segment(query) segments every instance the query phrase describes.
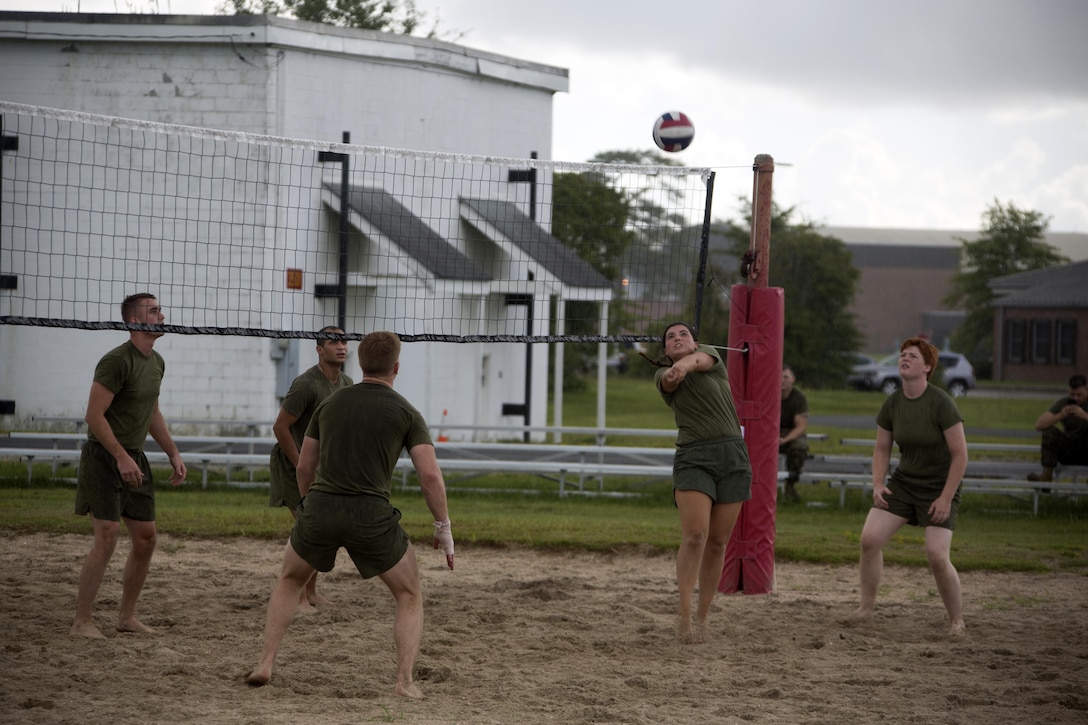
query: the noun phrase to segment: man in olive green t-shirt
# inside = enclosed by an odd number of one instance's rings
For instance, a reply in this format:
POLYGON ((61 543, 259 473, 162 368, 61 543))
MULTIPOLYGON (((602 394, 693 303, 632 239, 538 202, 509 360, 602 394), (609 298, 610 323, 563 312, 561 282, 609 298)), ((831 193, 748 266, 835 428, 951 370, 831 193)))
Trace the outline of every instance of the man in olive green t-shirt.
MULTIPOLYGON (((296 473, 296 468, 306 429, 317 407, 324 399, 337 390, 352 386, 353 380, 342 371, 347 355, 347 339, 318 338, 316 348, 319 363, 296 377, 283 401, 273 428, 273 433, 277 441, 270 455, 270 507, 284 506, 290 510, 293 517, 297 519, 296 511, 300 498, 296 473)), ((313 611, 316 606, 326 604, 327 600, 316 593, 316 571, 300 597, 299 610, 313 611)), ((326 326, 318 332, 344 335, 343 330, 335 326, 326 326)))
MULTIPOLYGON (((91 638, 105 638, 93 621, 93 610, 98 590, 117 543, 122 518, 132 543, 126 566, 116 630, 120 632, 151 633, 151 629, 135 617, 136 603, 147 575, 156 541, 154 481, 143 448, 149 434, 168 456, 173 471, 169 482, 176 486, 184 480, 187 471, 158 406, 159 389, 166 368, 162 357, 152 349, 155 341, 165 333, 158 331, 131 330, 129 341, 105 354, 96 366, 85 417, 89 432, 79 463, 75 508, 76 515, 90 514, 95 538, 80 573, 75 617, 70 633, 91 638)), ((121 305, 122 318, 125 323, 161 325, 165 318, 155 297, 147 292, 128 296, 121 305)))
POLYGON ((400 339, 390 331, 367 334, 358 347, 363 376, 361 383, 330 395, 317 408, 308 426, 297 466, 298 483, 302 497, 278 581, 269 600, 262 651, 255 669, 245 679, 253 687, 269 683, 277 651, 297 608, 302 589, 315 571, 331 571, 340 548, 345 548, 362 577, 379 576, 397 602, 393 633, 397 651, 396 695, 412 698, 423 696, 411 673, 422 637, 423 607, 420 575, 414 551, 400 522, 401 514, 390 502, 391 480, 401 451, 408 450, 427 506, 434 518, 433 548, 443 548, 449 569, 454 568, 454 549, 443 478, 425 420, 411 404, 391 388, 399 371, 400 339))
POLYGON ((1049 482, 1053 480, 1054 472, 1058 465, 1088 465, 1088 378, 1082 374, 1074 374, 1069 381, 1069 394, 1056 401, 1036 421, 1034 429, 1042 433, 1041 450, 1042 474, 1028 474, 1028 480, 1049 482))

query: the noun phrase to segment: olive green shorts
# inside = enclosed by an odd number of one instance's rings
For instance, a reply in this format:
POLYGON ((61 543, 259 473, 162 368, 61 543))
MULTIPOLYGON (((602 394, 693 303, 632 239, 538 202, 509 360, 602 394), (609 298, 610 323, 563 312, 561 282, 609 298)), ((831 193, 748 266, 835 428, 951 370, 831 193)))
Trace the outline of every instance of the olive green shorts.
POLYGON ((958 488, 953 498, 948 519, 940 523, 932 522, 928 511, 933 502, 938 498, 943 488, 923 488, 898 481, 893 478, 887 484, 893 495, 884 496, 888 506, 887 511, 906 520, 909 525, 923 527, 934 526, 954 530, 962 491, 958 488))
POLYGON ((716 503, 733 503, 746 501, 751 498, 752 471, 746 444, 741 437, 708 440, 678 446, 674 457, 673 474, 673 490, 696 490, 704 492, 716 503))
POLYGON ((292 547, 297 554, 318 571, 327 572, 333 569, 338 550, 342 547, 346 550, 363 578, 369 578, 388 571, 402 559, 409 545, 409 537, 400 524, 401 512, 381 497, 365 495, 341 495, 312 491, 302 499, 297 509, 298 518, 292 530, 290 539, 292 547))
POLYGON ((298 487, 296 470, 277 443, 270 454, 270 507, 286 507, 293 511, 297 509, 301 496, 298 487))
POLYGON ((92 514, 98 520, 119 521, 123 517, 138 521, 155 521, 155 488, 151 469, 145 454, 141 451, 128 451, 144 474, 143 485, 136 487, 126 486, 119 475, 116 459, 97 441, 88 441, 83 447, 78 468, 75 510, 76 515, 92 514))

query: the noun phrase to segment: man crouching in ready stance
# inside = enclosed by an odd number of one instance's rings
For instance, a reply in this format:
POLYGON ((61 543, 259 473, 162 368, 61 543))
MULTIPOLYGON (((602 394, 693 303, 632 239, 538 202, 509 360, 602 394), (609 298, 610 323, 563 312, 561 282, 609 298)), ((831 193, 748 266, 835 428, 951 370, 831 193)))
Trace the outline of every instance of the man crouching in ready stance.
POLYGON ((359 384, 333 392, 316 409, 305 436, 297 468, 298 486, 303 496, 285 553, 281 573, 268 604, 263 648, 256 667, 246 678, 248 685, 261 686, 270 682, 276 653, 299 603, 300 592, 315 571, 331 572, 339 548, 345 548, 363 578, 377 576, 387 585, 396 602, 394 636, 397 652, 396 695, 415 698, 424 696, 413 680, 413 667, 422 638, 423 608, 420 575, 408 535, 400 525, 401 512, 390 504, 391 475, 402 450, 408 449, 427 505, 435 520, 433 548, 443 548, 449 569, 454 568, 454 546, 448 514, 445 486, 427 424, 419 412, 391 388, 399 369, 400 338, 388 331, 366 334, 358 348, 363 377, 359 384))

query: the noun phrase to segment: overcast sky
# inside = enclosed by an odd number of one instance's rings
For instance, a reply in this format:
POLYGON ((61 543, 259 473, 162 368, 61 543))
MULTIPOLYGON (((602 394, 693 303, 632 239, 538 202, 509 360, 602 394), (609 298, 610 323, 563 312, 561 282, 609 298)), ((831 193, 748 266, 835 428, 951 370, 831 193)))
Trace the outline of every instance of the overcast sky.
MULTIPOLYGON (((692 117, 697 132, 692 146, 674 157, 686 165, 716 169, 715 218, 738 218, 736 196, 751 196, 753 157, 764 152, 775 158, 774 197, 780 205, 796 207, 802 218, 827 225, 978 230, 984 209, 995 199, 1052 216, 1051 231, 1088 232, 1088 0, 779 0, 763 2, 724 0, 548 0, 416 0, 417 8, 438 24, 443 38, 463 45, 570 70, 570 92, 555 96, 553 158, 580 162, 606 150, 652 148, 651 127, 658 113, 678 109, 692 117)), ((0 9, 123 13, 134 7, 164 13, 214 13, 216 0, 0 0, 0 9)))

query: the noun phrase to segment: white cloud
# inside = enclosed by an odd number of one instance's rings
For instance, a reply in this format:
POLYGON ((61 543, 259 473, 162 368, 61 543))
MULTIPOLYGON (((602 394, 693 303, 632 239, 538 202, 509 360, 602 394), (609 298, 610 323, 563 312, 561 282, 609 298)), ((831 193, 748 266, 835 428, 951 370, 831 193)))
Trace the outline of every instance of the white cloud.
POLYGON ((1002 125, 1021 125, 1042 123, 1061 120, 1067 118, 1071 115, 1071 107, 1058 105, 1049 105, 1040 107, 1023 107, 998 109, 985 114, 985 118, 995 124, 1002 125))
POLYGON ((994 189, 994 193, 1000 197, 1003 193, 1011 195, 1021 193, 1037 181, 1047 161, 1047 154, 1034 139, 1022 137, 1015 140, 1006 155, 987 166, 978 177, 980 187, 994 189))
MULTIPOLYGON (((520 5, 493 0, 419 0, 421 9, 438 8, 449 25, 472 29, 462 43, 571 69, 571 93, 556 100, 556 156, 583 160, 602 150, 648 146, 649 122, 658 111, 676 108, 693 116, 697 141, 684 154, 684 163, 717 167, 749 164, 758 152, 797 166, 780 168, 775 178, 775 198, 784 206, 797 205, 805 216, 841 225, 977 228, 986 205, 1003 192, 1050 203, 1056 195, 1030 191, 1048 177, 1067 175, 1072 160, 1088 157, 1088 85, 1082 80, 1088 49, 1081 36, 1088 23, 1088 4, 1079 0, 917 0, 906 5, 843 0, 787 0, 770 4, 673 2, 665 12, 688 22, 646 21, 661 16, 661 3, 642 0, 592 3, 558 0, 542 5, 520 5)), ((736 194, 750 194, 750 172, 721 168, 717 184, 715 215, 733 215, 736 194)), ((1039 210, 1054 215, 1055 230, 1088 231, 1088 222, 1075 205, 1062 201, 1058 208, 1039 210)))

